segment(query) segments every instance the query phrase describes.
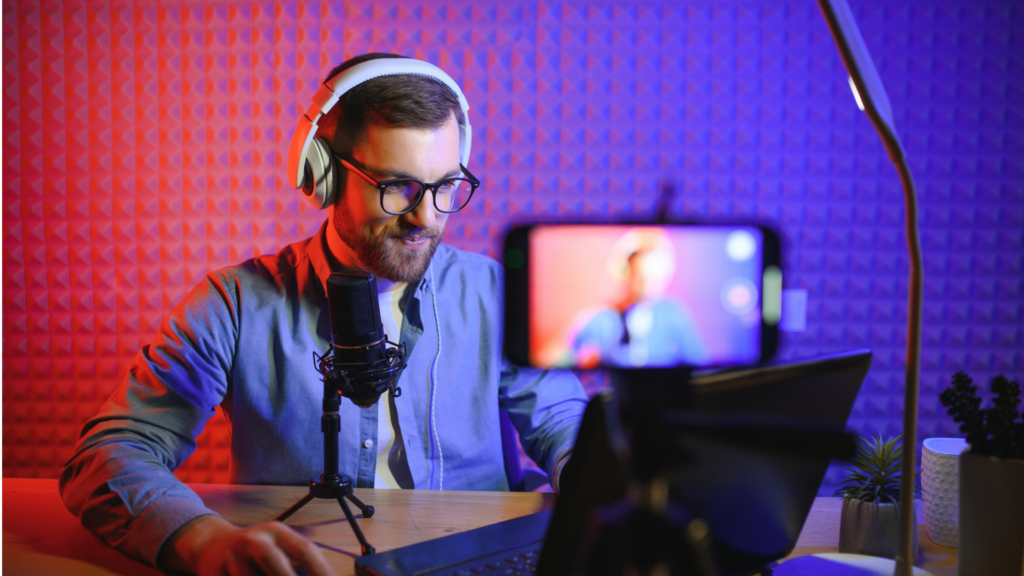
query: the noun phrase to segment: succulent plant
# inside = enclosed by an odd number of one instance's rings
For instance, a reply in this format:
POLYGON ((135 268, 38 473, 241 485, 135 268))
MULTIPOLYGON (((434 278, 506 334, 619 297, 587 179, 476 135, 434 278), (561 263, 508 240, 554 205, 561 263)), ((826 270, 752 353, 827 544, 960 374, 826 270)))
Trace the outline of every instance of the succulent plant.
MULTIPOLYGON (((871 439, 861 439, 857 452, 849 464, 853 466, 846 469, 848 473, 838 486, 835 495, 850 499, 879 504, 900 502, 902 455, 901 436, 896 436, 885 440, 879 435, 871 439)), ((920 495, 920 488, 915 485, 915 496, 920 495)))
POLYGON ((960 431, 964 432, 972 453, 992 457, 1024 460, 1024 419, 1018 409, 1021 392, 1019 384, 1000 375, 995 377, 990 384, 993 395, 993 408, 981 409, 981 400, 977 393, 977 387, 966 373, 960 371, 953 375, 951 386, 940 394, 940 400, 954 420, 961 424, 960 431))

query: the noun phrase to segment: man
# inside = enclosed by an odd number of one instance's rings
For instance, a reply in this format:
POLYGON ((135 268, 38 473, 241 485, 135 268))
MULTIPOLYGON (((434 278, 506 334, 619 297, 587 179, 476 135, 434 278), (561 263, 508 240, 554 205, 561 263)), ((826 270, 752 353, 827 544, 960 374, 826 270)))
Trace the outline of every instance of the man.
MULTIPOLYGON (((460 109, 457 96, 441 82, 428 77, 402 74, 373 78, 351 89, 319 124, 335 160, 330 166, 341 185, 327 222, 313 238, 290 245, 276 255, 260 257, 211 274, 172 311, 152 343, 141 350, 122 385, 97 416, 84 427, 75 456, 66 464, 60 479, 64 502, 90 529, 126 553, 162 568, 206 574, 240 573, 294 574, 293 565, 316 575, 331 573, 319 549, 279 522, 241 529, 219 518, 170 473, 195 449, 194 439, 219 404, 232 425, 232 481, 239 483, 305 484, 323 471, 321 416, 322 385, 310 354, 330 348, 330 326, 324 283, 332 271, 357 268, 377 275, 386 334, 408 346, 408 365, 400 379, 401 399, 386 396, 369 410, 342 402, 339 465, 360 486, 471 490, 507 490, 501 451, 499 408, 509 414, 529 455, 548 471, 554 485, 570 453, 586 398, 573 374, 511 367, 502 357, 501 268, 495 261, 440 244, 450 212, 456 211, 475 180, 460 163, 460 109)), ((341 64, 329 77, 361 63, 391 55, 366 55, 341 64)))
POLYGON ((681 302, 664 294, 674 275, 673 256, 644 246, 634 251, 628 256, 624 298, 613 306, 585 313, 570 332, 568 345, 572 355, 572 366, 595 367, 602 364, 624 367, 669 366, 679 364, 702 365, 708 361, 708 354, 689 309, 681 302))

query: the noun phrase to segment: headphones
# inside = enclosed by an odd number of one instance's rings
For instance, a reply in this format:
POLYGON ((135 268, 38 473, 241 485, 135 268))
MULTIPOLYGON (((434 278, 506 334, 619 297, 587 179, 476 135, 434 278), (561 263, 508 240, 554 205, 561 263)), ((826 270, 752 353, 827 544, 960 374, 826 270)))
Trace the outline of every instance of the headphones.
POLYGON ((472 131, 468 116, 469 105, 457 83, 441 69, 427 62, 406 58, 383 58, 366 61, 353 66, 328 79, 312 97, 312 104, 299 120, 290 144, 287 165, 289 184, 295 189, 301 189, 314 209, 323 209, 334 203, 337 197, 337 179, 332 170, 332 154, 326 139, 316 137, 317 121, 334 107, 342 95, 363 82, 386 75, 411 74, 427 76, 440 81, 450 88, 456 95, 463 113, 464 122, 459 124, 460 138, 460 160, 463 166, 467 166, 470 155, 472 131))

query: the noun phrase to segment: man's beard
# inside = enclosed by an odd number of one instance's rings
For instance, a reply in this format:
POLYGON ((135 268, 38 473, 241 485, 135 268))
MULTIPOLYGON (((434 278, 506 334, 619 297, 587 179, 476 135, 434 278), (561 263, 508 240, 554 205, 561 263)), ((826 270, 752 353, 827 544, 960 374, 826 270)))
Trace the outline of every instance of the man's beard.
POLYGON ((387 225, 377 236, 367 236, 353 223, 346 212, 339 211, 334 219, 335 227, 341 238, 355 253, 366 270, 382 278, 395 282, 416 283, 422 278, 430 264, 431 259, 444 235, 445 229, 430 231, 420 229, 399 218, 396 225, 387 225), (425 249, 415 251, 407 249, 402 245, 401 238, 414 235, 426 236, 430 238, 429 246, 425 249))

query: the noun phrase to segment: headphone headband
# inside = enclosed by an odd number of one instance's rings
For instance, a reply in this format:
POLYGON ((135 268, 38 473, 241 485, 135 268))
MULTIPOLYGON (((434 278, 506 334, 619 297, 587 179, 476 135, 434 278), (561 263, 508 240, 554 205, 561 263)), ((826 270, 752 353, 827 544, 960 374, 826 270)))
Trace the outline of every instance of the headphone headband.
POLYGON ((468 165, 471 147, 472 131, 468 116, 469 104, 457 83, 441 69, 427 62, 406 58, 380 58, 357 64, 328 79, 313 96, 311 105, 300 118, 290 143, 287 166, 289 183, 295 190, 303 187, 307 157, 318 127, 317 121, 335 106, 342 95, 363 82, 386 75, 411 74, 427 76, 442 82, 456 94, 464 116, 464 124, 460 124, 460 161, 464 166, 468 165))

